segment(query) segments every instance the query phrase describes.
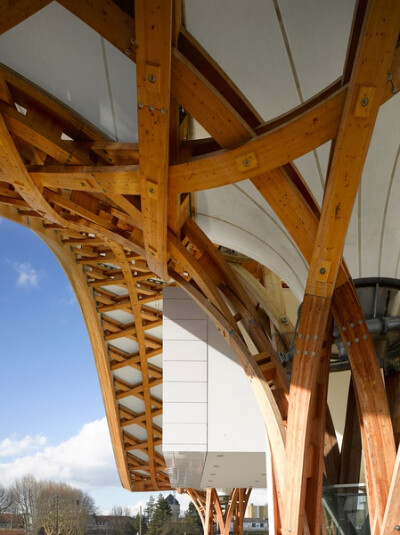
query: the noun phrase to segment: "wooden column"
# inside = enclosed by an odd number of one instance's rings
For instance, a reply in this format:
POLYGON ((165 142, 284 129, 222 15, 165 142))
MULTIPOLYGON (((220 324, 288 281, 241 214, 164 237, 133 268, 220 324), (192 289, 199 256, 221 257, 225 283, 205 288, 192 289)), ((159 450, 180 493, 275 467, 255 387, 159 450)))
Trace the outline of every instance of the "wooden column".
POLYGON ((138 126, 141 191, 141 206, 143 218, 143 230, 147 261, 151 270, 162 278, 167 279, 167 225, 169 150, 171 66, 172 30, 172 0, 136 0, 135 5, 135 21, 137 45, 136 55, 137 65, 138 126))

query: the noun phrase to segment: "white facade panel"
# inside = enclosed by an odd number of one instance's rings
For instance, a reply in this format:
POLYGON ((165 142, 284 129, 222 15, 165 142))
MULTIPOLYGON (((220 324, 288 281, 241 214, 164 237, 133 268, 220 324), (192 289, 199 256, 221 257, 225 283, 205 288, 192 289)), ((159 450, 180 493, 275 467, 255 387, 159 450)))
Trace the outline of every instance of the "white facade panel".
POLYGON ((173 360, 165 362, 163 367, 164 371, 164 377, 173 377, 175 381, 183 381, 187 382, 188 378, 192 381, 197 382, 207 382, 207 361, 171 361, 173 360))
POLYGON ((164 364, 168 361, 207 361, 207 342, 202 340, 183 341, 181 340, 163 340, 163 358, 164 364))
POLYGON ((208 420, 209 436, 208 447, 209 451, 236 452, 265 452, 265 430, 261 412, 248 380, 242 368, 233 352, 211 321, 209 321, 208 350, 208 365, 209 369, 208 388, 208 420))
POLYGON ((186 319, 174 320, 164 319, 163 325, 164 333, 164 339, 169 340, 207 340, 207 319, 186 319))
POLYGON ((164 426, 163 435, 163 444, 175 443, 191 445, 202 444, 207 444, 207 424, 183 423, 178 424, 169 424, 164 426))
POLYGON ((187 402, 179 403, 163 402, 163 424, 186 423, 196 423, 207 424, 207 403, 189 403, 187 402))
POLYGON ((181 382, 167 381, 163 383, 163 400, 166 402, 207 402, 207 382, 181 382))
POLYGON ((261 413, 245 373, 231 350, 214 325, 194 302, 182 297, 182 290, 167 287, 164 294, 163 439, 163 448, 172 485, 197 488, 216 487, 266 487, 265 432, 261 413), (173 298, 176 290, 178 297, 173 298))

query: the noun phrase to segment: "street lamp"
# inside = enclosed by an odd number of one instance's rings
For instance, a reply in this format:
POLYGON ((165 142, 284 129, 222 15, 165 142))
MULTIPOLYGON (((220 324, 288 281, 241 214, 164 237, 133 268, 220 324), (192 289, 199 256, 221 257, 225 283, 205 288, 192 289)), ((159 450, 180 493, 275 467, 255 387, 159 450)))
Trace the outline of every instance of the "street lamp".
POLYGON ((59 535, 59 495, 55 495, 54 498, 54 504, 56 508, 56 535, 59 535))

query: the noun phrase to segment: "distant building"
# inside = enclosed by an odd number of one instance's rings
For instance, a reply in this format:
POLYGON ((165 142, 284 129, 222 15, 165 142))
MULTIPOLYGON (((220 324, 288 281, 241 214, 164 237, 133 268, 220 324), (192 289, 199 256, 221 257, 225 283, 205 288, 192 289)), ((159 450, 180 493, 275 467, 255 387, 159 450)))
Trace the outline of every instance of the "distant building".
POLYGON ((170 505, 173 519, 176 520, 179 518, 180 512, 180 504, 178 500, 171 494, 169 494, 166 498, 167 503, 170 505))
POLYGON ((0 515, 0 535, 25 535, 25 531, 23 525, 23 519, 18 515, 11 513, 4 513, 0 515))
POLYGON ((129 524, 133 523, 133 518, 129 516, 105 515, 92 515, 89 521, 85 530, 85 535, 120 535, 126 531, 129 531, 129 524))
POLYGON ((265 505, 259 505, 249 504, 246 510, 246 516, 251 518, 266 519, 268 518, 268 507, 265 505))

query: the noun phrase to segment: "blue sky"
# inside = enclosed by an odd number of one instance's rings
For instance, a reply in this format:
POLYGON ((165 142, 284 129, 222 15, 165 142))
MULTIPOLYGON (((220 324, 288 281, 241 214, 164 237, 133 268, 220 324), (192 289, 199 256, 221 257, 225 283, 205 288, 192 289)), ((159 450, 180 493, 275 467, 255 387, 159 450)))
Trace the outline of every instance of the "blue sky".
MULTIPOLYGON (((90 344, 80 309, 64 272, 47 246, 30 230, 4 219, 0 219, 1 256, 0 261, 0 334, 2 343, 0 385, 0 480, 6 484, 29 472, 39 479, 64 480, 89 492, 94 498, 100 512, 106 512, 116 505, 129 506, 136 509, 147 501, 150 494, 127 492, 120 486, 105 421, 105 413, 90 344)), ((184 507, 187 500, 178 497, 184 507)))
MULTIPOLYGON (((8 486, 17 478, 30 473, 36 478, 63 481, 89 492, 95 500, 99 513, 109 513, 114 505, 129 507, 134 514, 146 503, 152 493, 132 493, 121 488, 115 464, 96 370, 88 336, 81 312, 66 276, 54 256, 40 238, 28 229, 0 217, 0 335, 1 339, 0 410, 0 482, 8 486)), ((263 504, 266 498, 263 489, 254 489, 251 502, 263 504)), ((182 511, 188 507, 187 496, 177 495, 182 511)))

